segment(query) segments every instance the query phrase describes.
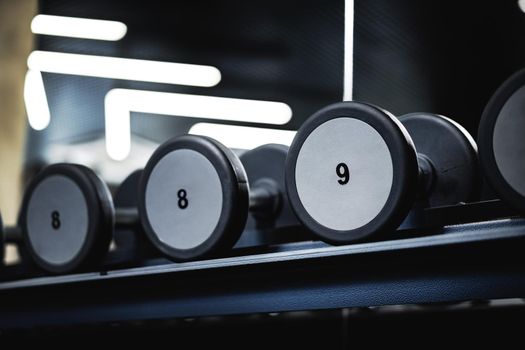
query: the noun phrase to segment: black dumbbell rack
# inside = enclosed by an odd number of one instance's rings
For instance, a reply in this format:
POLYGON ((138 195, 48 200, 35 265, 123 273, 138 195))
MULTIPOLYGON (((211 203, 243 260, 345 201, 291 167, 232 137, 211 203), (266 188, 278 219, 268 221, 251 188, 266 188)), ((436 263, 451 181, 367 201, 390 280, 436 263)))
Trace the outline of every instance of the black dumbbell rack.
POLYGON ((284 243, 247 255, 184 263, 164 263, 159 265, 58 276, 39 277, 0 283, 0 329, 9 329, 129 321, 278 312, 284 311, 329 309, 366 306, 431 303, 525 297, 525 264, 523 252, 525 245, 525 217, 450 226, 440 229, 432 235, 336 247, 317 242, 284 243))

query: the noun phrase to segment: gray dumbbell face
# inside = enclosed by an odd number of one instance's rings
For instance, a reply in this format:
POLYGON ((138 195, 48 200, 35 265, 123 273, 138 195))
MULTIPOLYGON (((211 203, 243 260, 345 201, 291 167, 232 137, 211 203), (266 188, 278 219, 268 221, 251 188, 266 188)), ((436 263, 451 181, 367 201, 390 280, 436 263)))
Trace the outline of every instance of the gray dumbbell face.
POLYGON ((286 170, 286 182, 291 204, 300 220, 312 231, 328 242, 336 244, 346 243, 368 237, 370 234, 390 230, 398 226, 406 215, 415 197, 418 171, 416 154, 411 140, 406 131, 392 115, 374 106, 355 102, 345 102, 329 106, 316 113, 302 126, 292 144, 288 156, 286 170))
POLYGON ((159 147, 146 166, 139 190, 139 209, 144 228, 152 243, 171 259, 178 260, 196 259, 231 246, 237 240, 246 217, 248 200, 246 175, 237 157, 229 150, 217 142, 208 138, 193 136, 183 136, 171 140, 159 147))
POLYGON ((491 98, 484 111, 480 122, 478 138, 481 164, 487 178, 500 197, 520 211, 525 212, 525 163, 524 159, 525 147, 525 70, 521 70, 504 82, 491 98))
POLYGON ((377 216, 385 205, 391 192, 394 178, 392 157, 386 142, 372 126, 358 119, 343 117, 329 120, 313 130, 304 141, 297 157, 295 168, 296 187, 299 200, 311 217, 320 224, 333 230, 354 230, 367 224, 377 216))
POLYGON ((523 117, 525 109, 525 86, 517 90, 505 104, 502 109, 499 116, 494 125, 493 142, 493 152, 497 167, 510 186, 521 195, 525 197, 525 162, 523 156, 525 153, 525 118, 523 117))
POLYGON ((150 174, 145 196, 145 204, 146 212, 152 227, 162 242, 170 246, 175 246, 181 249, 189 249, 197 247, 210 238, 221 217, 223 198, 223 190, 220 178, 212 163, 202 154, 193 150, 181 149, 172 151, 160 160, 150 174), (179 233, 173 235, 174 230, 179 233))
POLYGON ((79 186, 71 179, 62 175, 54 175, 46 178, 36 186, 28 202, 27 211, 27 234, 30 244, 42 260, 54 265, 61 265, 73 260, 80 252, 86 241, 89 223, 89 217, 86 199, 79 186))
POLYGON ((95 260, 107 250, 111 236, 112 216, 113 215, 110 196, 101 180, 90 170, 82 166, 67 164, 56 164, 48 167, 33 180, 26 191, 23 202, 19 225, 22 229, 23 238, 30 255, 39 266, 50 272, 59 273, 72 271, 95 260))

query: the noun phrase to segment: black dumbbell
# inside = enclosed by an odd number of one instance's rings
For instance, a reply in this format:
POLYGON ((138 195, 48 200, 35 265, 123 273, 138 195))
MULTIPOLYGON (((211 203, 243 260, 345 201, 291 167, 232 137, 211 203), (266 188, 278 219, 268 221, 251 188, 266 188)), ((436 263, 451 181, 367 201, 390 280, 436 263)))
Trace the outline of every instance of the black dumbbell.
POLYGON ((308 119, 299 130, 290 148, 286 166, 286 185, 291 204, 300 221, 322 239, 333 244, 343 244, 365 239, 395 230, 405 218, 417 199, 429 206, 436 206, 454 204, 472 199, 477 191, 477 150, 474 140, 461 126, 449 119, 438 115, 420 113, 403 116, 400 121, 387 111, 369 104, 356 102, 342 102, 323 108, 308 119))
POLYGON ((23 245, 32 260, 41 268, 52 273, 63 273, 94 266, 100 263, 108 251, 115 224, 136 226, 139 222, 136 210, 115 210, 108 187, 92 170, 82 165, 70 164, 54 164, 45 168, 31 181, 25 192, 17 227, 6 229, 6 240, 23 245))
POLYGON ((312 238, 304 236, 304 230, 300 230, 300 224, 292 210, 285 189, 284 169, 289 147, 281 144, 267 144, 242 153, 239 158, 243 165, 246 172, 251 192, 250 198, 253 200, 258 198, 253 193, 267 188, 278 194, 279 200, 265 204, 276 206, 272 208, 266 208, 262 207, 257 210, 257 206, 253 202, 242 235, 234 247, 249 247, 281 243, 312 238))
POLYGON ((478 142, 480 150, 480 161, 484 174, 500 198, 511 205, 522 213, 525 213, 525 85, 525 68, 515 73, 500 86, 491 98, 484 110, 480 121, 478 135, 478 142))
POLYGON ((177 261, 191 260, 222 253, 231 248, 239 238, 250 214, 253 227, 264 227, 285 225, 291 222, 289 206, 284 189, 284 166, 287 148, 274 145, 269 145, 244 153, 242 158, 246 168, 234 152, 215 140, 203 136, 186 135, 171 139, 159 147, 154 153, 145 167, 139 192, 139 211, 144 229, 153 244, 170 259, 177 261), (255 162, 260 169, 267 167, 268 171, 258 171, 255 162), (248 179, 253 180, 253 184, 248 185, 248 179))
POLYGON ((137 170, 132 173, 122 182, 113 195, 113 201, 116 208, 117 222, 131 221, 129 223, 134 225, 116 225, 113 236, 115 247, 110 260, 113 262, 132 264, 152 258, 158 257, 158 253, 149 240, 142 229, 140 222, 135 220, 138 216, 138 193, 142 170, 137 170))

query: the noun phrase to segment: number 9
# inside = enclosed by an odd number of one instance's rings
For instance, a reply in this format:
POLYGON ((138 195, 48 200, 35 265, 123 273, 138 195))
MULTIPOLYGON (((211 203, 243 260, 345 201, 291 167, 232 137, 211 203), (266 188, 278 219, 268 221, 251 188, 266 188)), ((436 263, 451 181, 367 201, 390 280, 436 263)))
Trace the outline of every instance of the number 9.
POLYGON ((339 163, 336 167, 336 173, 340 179, 338 181, 339 184, 344 185, 348 183, 349 181, 349 171, 348 166, 344 163, 339 163))

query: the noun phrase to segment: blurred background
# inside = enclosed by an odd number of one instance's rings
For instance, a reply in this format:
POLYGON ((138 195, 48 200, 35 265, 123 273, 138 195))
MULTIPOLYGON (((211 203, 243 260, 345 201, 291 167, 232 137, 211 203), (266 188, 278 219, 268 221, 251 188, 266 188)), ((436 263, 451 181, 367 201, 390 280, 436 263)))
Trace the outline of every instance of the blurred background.
MULTIPOLYGON (((462 1, 444 0, 324 0, 180 1, 24 0, 0 0, 0 210, 5 223, 15 224, 25 183, 45 165, 58 162, 77 162, 91 167, 114 189, 130 172, 143 167, 156 146, 171 137, 188 133, 212 136, 236 150, 249 149, 269 142, 289 144, 297 130, 308 116, 329 103, 352 99, 374 103, 398 115, 420 111, 443 114, 459 122, 476 137, 479 118, 490 96, 507 77, 525 65, 525 0, 462 1)), ((469 302, 458 304, 378 307, 159 321, 103 324, 81 329, 68 325, 55 330, 50 340, 63 340, 64 334, 81 339, 100 339, 92 334, 125 336, 130 342, 144 335, 173 340, 174 325, 181 330, 174 338, 182 343, 220 341, 228 345, 240 335, 271 347, 277 344, 337 346, 379 339, 406 345, 408 330, 436 341, 444 334, 462 335, 470 341, 498 334, 500 340, 519 336, 517 319, 525 309, 524 299, 505 301, 469 302), (505 332, 494 334, 494 326, 500 326, 505 332)), ((6 259, 11 262, 16 258, 11 246, 6 259)))
POLYGON ((310 114, 327 104, 345 99, 353 99, 372 102, 398 115, 418 111, 440 113, 455 119, 475 135, 480 115, 489 97, 502 81, 525 63, 525 43, 521 34, 525 29, 525 17, 520 2, 513 0, 483 2, 384 0, 248 1, 134 1, 120 2, 67 0, 15 1, 0 0, 0 194, 0 209, 6 223, 15 223, 24 182, 47 163, 72 162, 85 164, 97 171, 111 186, 115 186, 132 171, 142 167, 158 144, 173 136, 188 133, 209 135, 236 149, 249 149, 268 142, 290 143, 295 131, 310 114))

